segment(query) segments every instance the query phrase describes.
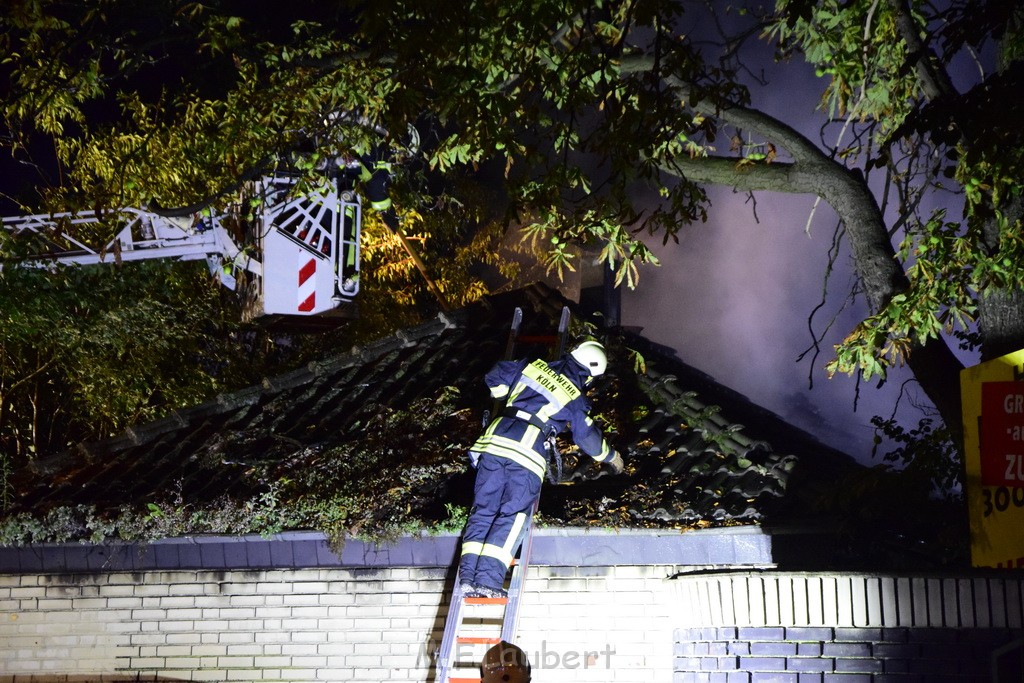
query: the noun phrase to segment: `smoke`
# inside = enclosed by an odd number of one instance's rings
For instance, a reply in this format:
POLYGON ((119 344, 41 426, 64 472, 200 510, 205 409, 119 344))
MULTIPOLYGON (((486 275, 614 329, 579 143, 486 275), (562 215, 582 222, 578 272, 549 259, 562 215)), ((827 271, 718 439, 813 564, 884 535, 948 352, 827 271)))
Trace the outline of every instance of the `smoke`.
POLYGON ((680 234, 680 244, 651 245, 663 266, 644 268, 637 290, 623 292, 623 325, 642 327, 645 337, 675 349, 679 358, 829 444, 866 463, 870 461, 873 433, 869 418, 876 414, 889 415, 893 396, 864 386, 858 403, 856 380, 841 375, 829 380, 824 366, 833 356, 833 348, 866 312, 857 306, 842 310, 852 282, 852 265, 848 254, 841 250, 829 283, 825 306, 814 316, 814 335, 821 335, 836 312, 839 317, 819 345, 820 353, 800 355, 814 343, 808 320, 826 290, 825 276, 837 217, 824 205, 817 207, 813 228, 808 236, 804 229, 815 198, 806 195, 758 194, 755 198, 721 187, 708 189, 712 202, 708 224, 686 226, 680 234))

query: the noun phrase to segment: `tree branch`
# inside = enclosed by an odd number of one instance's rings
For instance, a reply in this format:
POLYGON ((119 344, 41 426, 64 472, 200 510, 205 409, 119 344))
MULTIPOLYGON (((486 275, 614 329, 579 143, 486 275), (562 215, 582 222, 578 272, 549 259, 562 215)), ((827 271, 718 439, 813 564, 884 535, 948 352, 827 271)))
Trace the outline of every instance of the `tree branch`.
POLYGON ((904 0, 887 0, 896 17, 896 24, 905 42, 920 85, 927 98, 933 100, 946 96, 955 96, 957 92, 947 72, 940 67, 934 53, 921 41, 918 28, 904 0))
MULTIPOLYGON (((680 157, 658 165, 662 171, 685 178, 691 182, 729 185, 739 189, 816 194, 828 202, 844 224, 853 252, 855 267, 863 286, 870 310, 875 313, 883 309, 893 296, 909 288, 909 281, 899 262, 878 203, 859 171, 851 170, 828 156, 797 130, 763 112, 730 102, 716 103, 708 99, 693 100, 694 87, 678 78, 669 77, 665 80, 698 112, 733 126, 754 132, 787 151, 795 159, 793 163, 745 163, 720 157, 680 157)), ((961 420, 959 374, 962 364, 942 339, 933 338, 923 345, 914 345, 907 363, 951 430, 959 432, 961 420)), ((623 61, 622 73, 637 73, 654 66, 650 56, 634 55, 623 61)))

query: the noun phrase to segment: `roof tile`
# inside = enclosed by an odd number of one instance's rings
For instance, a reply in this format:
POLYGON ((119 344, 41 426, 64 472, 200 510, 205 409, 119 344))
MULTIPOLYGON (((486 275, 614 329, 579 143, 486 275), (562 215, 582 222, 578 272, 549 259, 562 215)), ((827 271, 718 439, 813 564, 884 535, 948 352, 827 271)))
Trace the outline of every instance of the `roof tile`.
MULTIPOLYGON (((523 334, 549 333, 566 301, 548 287, 537 286, 499 296, 308 365, 194 407, 176 410, 161 420, 137 426, 115 439, 83 446, 17 474, 19 492, 13 511, 42 513, 60 506, 88 505, 101 517, 127 506, 165 505, 170 499, 185 507, 231 498, 237 503, 286 487, 311 467, 334 467, 333 458, 355 458, 363 445, 380 443, 377 463, 362 470, 369 479, 362 500, 404 508, 428 522, 441 520, 445 502, 467 505, 471 486, 462 458, 490 401, 481 378, 504 347, 513 306, 526 308, 523 334), (461 393, 436 442, 435 452, 422 453, 400 433, 404 412, 421 401, 437 404, 450 386, 461 393)), ((542 521, 551 524, 683 527, 762 522, 772 502, 783 496, 797 456, 820 455, 830 449, 675 358, 673 353, 627 331, 617 331, 608 342, 612 353, 609 370, 590 390, 593 413, 628 464, 624 476, 610 476, 563 439, 563 484, 545 487, 541 503, 542 521), (646 375, 636 375, 623 349, 634 349, 644 356, 646 375)), ((341 479, 310 484, 341 490, 353 482, 341 479)), ((522 347, 523 354, 545 353, 543 344, 522 347)), ((380 522, 367 510, 358 511, 368 519, 350 526, 380 522)))

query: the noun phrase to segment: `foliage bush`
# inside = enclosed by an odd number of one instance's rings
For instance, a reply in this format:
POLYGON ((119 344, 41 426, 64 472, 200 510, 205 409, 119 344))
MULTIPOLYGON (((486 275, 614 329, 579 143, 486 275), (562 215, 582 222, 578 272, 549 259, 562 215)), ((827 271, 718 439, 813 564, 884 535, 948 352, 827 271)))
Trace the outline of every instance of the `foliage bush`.
POLYGON ((349 536, 382 543, 407 532, 460 530, 465 520, 471 483, 464 454, 479 428, 469 409, 459 406, 459 391, 446 386, 437 396, 418 400, 401 410, 373 405, 361 437, 330 445, 298 447, 287 458, 248 462, 243 477, 252 495, 242 499, 224 495, 204 503, 190 498, 188 491, 175 490, 162 499, 100 511, 94 506, 60 506, 43 513, 19 513, 0 520, 0 545, 52 542, 120 540, 139 541, 194 534, 274 534, 289 530, 305 529, 323 531, 336 548, 349 536))

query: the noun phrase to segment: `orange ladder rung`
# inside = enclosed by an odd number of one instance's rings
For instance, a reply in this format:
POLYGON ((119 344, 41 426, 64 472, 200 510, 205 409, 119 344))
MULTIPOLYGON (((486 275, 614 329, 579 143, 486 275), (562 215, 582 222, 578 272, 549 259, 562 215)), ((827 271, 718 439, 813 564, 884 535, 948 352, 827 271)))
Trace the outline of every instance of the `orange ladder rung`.
POLYGON ((482 679, 478 677, 470 678, 464 678, 449 677, 448 680, 449 683, 482 683, 482 679))
POLYGON ((456 641, 460 643, 473 644, 496 644, 501 642, 500 637, 488 637, 466 636, 457 636, 456 641))
POLYGON ((501 604, 507 604, 508 598, 467 597, 468 598, 464 598, 464 602, 469 605, 501 604))

